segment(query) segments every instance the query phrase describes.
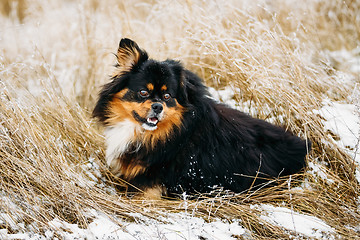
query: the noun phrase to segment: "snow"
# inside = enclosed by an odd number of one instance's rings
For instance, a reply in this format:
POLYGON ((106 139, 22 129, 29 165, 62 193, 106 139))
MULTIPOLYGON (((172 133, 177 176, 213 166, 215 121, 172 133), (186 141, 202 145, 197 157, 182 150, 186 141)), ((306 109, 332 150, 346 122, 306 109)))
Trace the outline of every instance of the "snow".
POLYGON ((266 221, 284 228, 291 231, 302 234, 308 237, 311 237, 323 239, 327 235, 326 239, 335 239, 328 234, 334 234, 335 230, 330 227, 323 221, 313 216, 298 213, 287 208, 283 207, 275 207, 271 205, 265 204, 253 206, 262 212, 261 218, 266 221))
POLYGON ((347 148, 354 149, 358 143, 358 140, 360 132, 360 121, 358 112, 356 110, 356 106, 352 104, 347 104, 325 101, 323 103, 324 106, 318 112, 322 117, 326 119, 324 122, 324 126, 325 130, 330 130, 341 138, 336 142, 343 148, 347 148))
POLYGON ((320 114, 324 118, 323 122, 325 131, 330 132, 336 136, 333 140, 342 150, 352 156, 354 161, 357 165, 356 176, 357 179, 360 183, 360 151, 359 147, 360 133, 360 111, 355 104, 349 104, 333 102, 329 100, 325 100, 323 103, 323 107, 319 110, 312 111, 316 114, 320 114))
POLYGON ((358 74, 360 73, 360 48, 358 45, 358 47, 354 49, 351 51, 344 49, 337 51, 330 52, 328 53, 331 59, 330 59, 337 68, 346 69, 353 73, 358 74))
POLYGON ((134 222, 127 222, 117 219, 111 219, 104 214, 93 211, 90 211, 95 218, 86 229, 79 228, 76 224, 72 224, 56 219, 49 222, 49 230, 46 231, 45 236, 35 235, 30 233, 8 234, 6 230, 0 231, 0 237, 8 239, 43 239, 52 238, 55 233, 65 240, 80 239, 115 239, 119 240, 136 239, 167 239, 171 240, 184 239, 199 239, 199 237, 206 239, 210 239, 229 240, 236 239, 236 236, 240 236, 246 234, 246 230, 240 225, 238 220, 234 220, 231 224, 220 220, 208 223, 201 218, 193 217, 185 213, 179 213, 167 214, 166 220, 170 223, 163 223, 141 216, 136 217, 134 222))
POLYGON ((334 180, 330 179, 326 173, 324 166, 322 164, 314 162, 309 162, 308 165, 308 172, 313 175, 316 176, 320 177, 323 181, 325 181, 329 184, 333 184, 334 182, 334 180))
MULTIPOLYGON (((184 212, 176 213, 166 213, 163 218, 165 223, 154 220, 138 214, 133 214, 135 222, 126 222, 89 209, 88 214, 93 217, 93 221, 84 230, 75 224, 71 224, 58 219, 54 219, 48 223, 49 227, 45 232, 44 237, 38 234, 24 233, 10 234, 5 230, 0 230, 0 238, 11 239, 44 239, 53 238, 55 234, 65 240, 80 239, 115 239, 119 240, 134 239, 167 239, 171 240, 184 239, 208 239, 231 240, 240 237, 247 238, 251 235, 246 229, 241 226, 241 221, 235 219, 231 222, 226 222, 219 219, 212 222, 206 222, 203 218, 194 217, 184 212)), ((296 212, 284 207, 276 207, 266 204, 252 205, 251 207, 261 211, 260 218, 270 223, 305 236, 315 238, 323 238, 332 239, 331 236, 336 232, 323 221, 312 216, 296 212)))
POLYGON ((246 230, 240 226, 238 221, 234 221, 233 223, 227 223, 219 220, 208 223, 201 218, 193 217, 185 213, 177 213, 173 214, 169 214, 166 219, 169 223, 165 224, 148 221, 149 225, 134 223, 127 224, 125 228, 130 233, 137 239, 153 239, 151 238, 159 239, 198 239, 202 237, 206 239, 236 239, 232 236, 236 235, 239 236, 245 234, 246 230))

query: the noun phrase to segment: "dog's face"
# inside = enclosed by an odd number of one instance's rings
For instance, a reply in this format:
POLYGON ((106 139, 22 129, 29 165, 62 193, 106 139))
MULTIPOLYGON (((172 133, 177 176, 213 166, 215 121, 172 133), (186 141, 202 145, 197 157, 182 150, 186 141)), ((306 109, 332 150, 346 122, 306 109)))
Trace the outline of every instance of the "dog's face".
POLYGON ((169 60, 161 62, 148 59, 147 53, 139 48, 136 43, 128 39, 122 39, 117 54, 118 63, 116 72, 113 76, 113 80, 109 84, 105 85, 100 95, 100 98, 94 110, 93 115, 98 118, 107 125, 113 126, 124 121, 130 121, 141 129, 141 133, 154 141, 159 140, 165 140, 175 128, 180 128, 185 107, 178 102, 183 102, 186 96, 184 88, 182 69, 181 65, 177 62, 169 60))
POLYGON ((177 94, 178 83, 171 69, 166 63, 151 61, 147 61, 139 70, 130 74, 127 83, 124 88, 115 94, 109 103, 108 112, 108 123, 115 123, 124 119, 128 119, 140 125, 145 131, 154 131, 156 130, 163 131, 170 128, 169 124, 179 126, 181 123, 182 107, 177 100, 177 94))

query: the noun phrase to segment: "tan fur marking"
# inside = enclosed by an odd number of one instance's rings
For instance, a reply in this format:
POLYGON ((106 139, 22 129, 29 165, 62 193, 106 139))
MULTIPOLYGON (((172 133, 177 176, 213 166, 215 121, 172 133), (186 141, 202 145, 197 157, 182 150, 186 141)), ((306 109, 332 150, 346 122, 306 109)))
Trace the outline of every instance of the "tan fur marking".
POLYGON ((150 91, 154 90, 154 85, 152 83, 148 83, 147 85, 147 89, 150 91))
POLYGON ((119 92, 115 94, 116 97, 122 99, 127 92, 128 92, 128 88, 126 88, 124 89, 119 92))
POLYGON ((164 84, 161 88, 162 91, 166 91, 167 90, 167 86, 165 85, 164 84))
POLYGON ((134 178, 138 175, 143 173, 146 171, 146 167, 143 166, 134 162, 135 163, 130 162, 129 164, 125 164, 123 163, 120 168, 120 176, 126 180, 128 180, 128 181, 134 178))
POLYGON ((129 162, 125 162, 120 158, 119 158, 115 161, 113 161, 110 167, 111 172, 117 177, 120 177, 127 181, 131 180, 136 177, 136 176, 145 172, 146 171, 146 167, 140 164, 135 160, 133 160, 129 162))
POLYGON ((150 200, 161 200, 161 196, 164 195, 166 195, 166 189, 163 187, 159 185, 156 185, 150 188, 145 189, 143 193, 143 198, 150 200))
POLYGON ((115 94, 112 100, 110 101, 108 111, 108 117, 109 117, 106 121, 108 125, 113 125, 125 119, 129 119, 129 120, 139 124, 134 118, 132 112, 135 111, 142 117, 146 117, 151 107, 152 101, 148 100, 142 103, 121 100, 122 96, 124 95, 123 91, 118 92, 120 93, 115 94))
POLYGON ((117 159, 112 161, 110 166, 108 167, 110 167, 110 171, 115 175, 113 176, 120 177, 121 173, 120 171, 122 163, 121 165, 121 159, 119 158, 117 159))
POLYGON ((127 109, 127 102, 122 101, 121 98, 121 92, 119 92, 119 93, 115 95, 111 101, 110 101, 108 109, 108 119, 106 120, 106 124, 113 125, 126 119, 136 122, 136 120, 132 117, 131 113, 127 109))

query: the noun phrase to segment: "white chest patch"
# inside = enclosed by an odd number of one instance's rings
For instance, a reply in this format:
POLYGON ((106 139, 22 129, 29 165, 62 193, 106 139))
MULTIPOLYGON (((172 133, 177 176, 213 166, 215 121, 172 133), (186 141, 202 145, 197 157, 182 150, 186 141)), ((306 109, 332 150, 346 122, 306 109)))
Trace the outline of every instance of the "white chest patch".
POLYGON ((125 153, 129 146, 133 141, 135 132, 139 130, 139 125, 129 120, 125 120, 120 122, 113 126, 110 126, 105 129, 105 135, 107 147, 106 152, 106 159, 108 166, 111 166, 114 160, 116 160, 124 153, 125 153))

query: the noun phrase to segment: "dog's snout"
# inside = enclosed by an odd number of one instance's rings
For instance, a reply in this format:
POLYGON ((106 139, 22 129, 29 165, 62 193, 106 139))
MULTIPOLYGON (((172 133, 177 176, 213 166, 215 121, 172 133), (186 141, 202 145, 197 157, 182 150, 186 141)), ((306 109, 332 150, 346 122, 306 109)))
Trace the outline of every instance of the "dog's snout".
POLYGON ((161 113, 163 109, 163 108, 162 104, 158 103, 153 103, 152 106, 153 111, 157 114, 161 113))

